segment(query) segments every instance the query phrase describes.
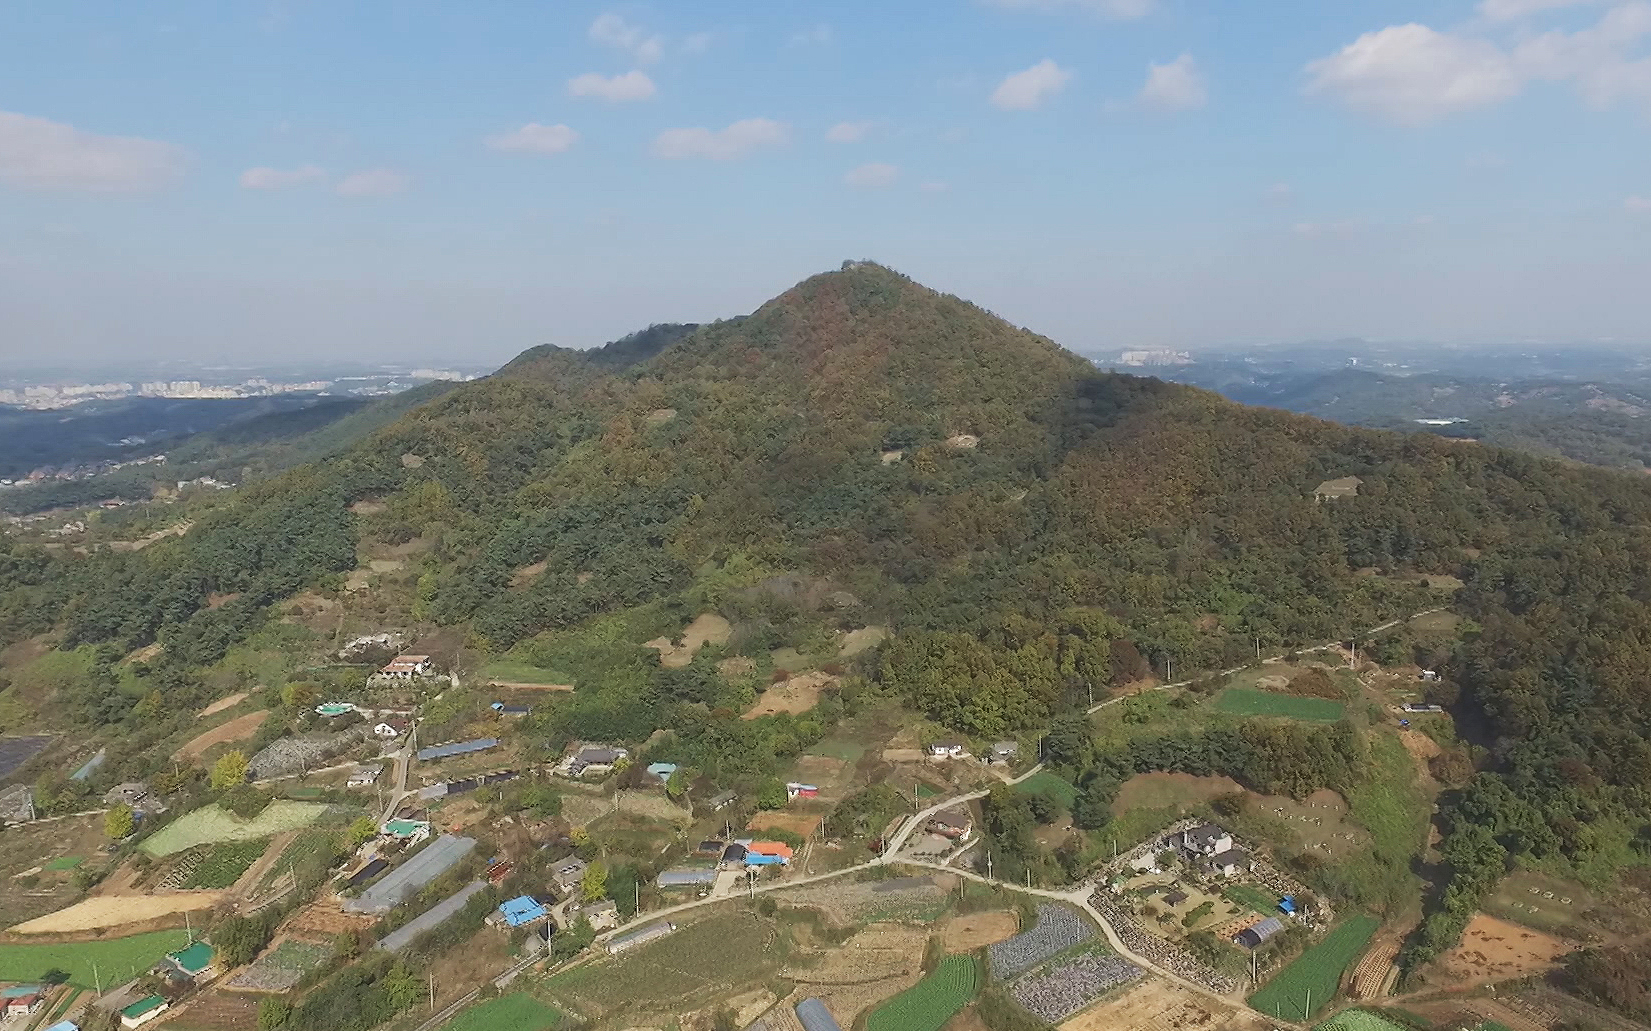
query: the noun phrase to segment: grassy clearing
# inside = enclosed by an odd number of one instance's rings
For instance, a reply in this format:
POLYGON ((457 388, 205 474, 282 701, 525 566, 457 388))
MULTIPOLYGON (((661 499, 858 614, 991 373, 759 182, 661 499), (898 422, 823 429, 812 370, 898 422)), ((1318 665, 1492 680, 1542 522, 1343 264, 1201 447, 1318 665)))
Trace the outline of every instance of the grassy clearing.
POLYGON ((1369 1011, 1354 1009, 1338 1014, 1315 1026, 1314 1031, 1406 1031, 1403 1027, 1369 1011))
POLYGON ((1228 688, 1218 698, 1215 705, 1216 711, 1239 716, 1275 716, 1317 722, 1336 722, 1344 716, 1345 703, 1329 699, 1293 696, 1239 688, 1228 688))
POLYGON ((1236 884, 1227 887, 1224 891, 1226 897, 1239 904, 1265 916, 1278 915, 1277 899, 1250 885, 1236 884))
POLYGON ((67 856, 55 859, 43 865, 43 870, 57 872, 71 870, 80 866, 85 860, 80 857, 67 856))
POLYGON ((693 1007, 683 1001, 713 990, 719 985, 758 982, 773 973, 781 959, 774 947, 773 924, 746 912, 728 911, 698 921, 660 939, 628 950, 609 960, 599 960, 553 975, 545 985, 553 999, 570 1001, 575 1009, 597 1018, 623 1006, 670 1008, 693 1007))
POLYGON ((155 857, 166 856, 197 845, 251 840, 305 827, 315 822, 328 809, 327 805, 278 799, 252 820, 243 822, 214 803, 185 815, 145 840, 140 847, 155 857))
POLYGON ((1069 811, 1078 796, 1078 789, 1067 781, 1047 771, 1040 772, 1016 786, 1016 790, 1024 794, 1040 794, 1054 799, 1069 811))
POLYGON ((234 842, 215 846, 195 869, 183 887, 187 889, 205 888, 210 889, 231 887, 267 850, 269 845, 268 838, 244 842, 234 842))
POLYGON ((93 988, 100 975, 104 987, 142 973, 158 962, 165 953, 184 947, 187 943, 187 935, 181 928, 120 938, 78 943, 0 944, 0 981, 20 982, 37 980, 53 969, 67 971, 72 985, 93 988))
POLYGON ((1246 1000, 1255 1010, 1286 1020, 1306 1020, 1332 1000, 1338 990, 1343 973, 1356 962, 1379 926, 1379 921, 1373 917, 1360 915, 1344 920, 1322 941, 1307 950, 1270 980, 1266 986, 1246 1000))
POLYGON ((838 759, 850 763, 857 763, 867 751, 866 745, 859 742, 837 738, 827 738, 808 750, 807 754, 822 756, 838 759))
POLYGON ((561 670, 544 668, 522 660, 505 657, 488 662, 480 672, 480 679, 510 683, 518 683, 544 685, 570 684, 575 682, 571 675, 561 670))
POLYGON ((972 1000, 978 989, 978 965, 973 958, 966 956, 951 956, 942 961, 940 965, 917 984, 876 1009, 867 1020, 867 1031, 937 1031, 972 1000))
POLYGON ((465 1010, 445 1025, 442 1031, 545 1031, 559 1027, 565 1018, 559 1011, 524 993, 518 992, 501 996, 465 1010))
POLYGON ((339 837, 338 832, 332 829, 313 828, 300 833, 281 854, 278 861, 272 864, 255 889, 255 893, 262 893, 279 877, 286 876, 290 869, 307 865, 308 860, 325 852, 330 856, 339 837))

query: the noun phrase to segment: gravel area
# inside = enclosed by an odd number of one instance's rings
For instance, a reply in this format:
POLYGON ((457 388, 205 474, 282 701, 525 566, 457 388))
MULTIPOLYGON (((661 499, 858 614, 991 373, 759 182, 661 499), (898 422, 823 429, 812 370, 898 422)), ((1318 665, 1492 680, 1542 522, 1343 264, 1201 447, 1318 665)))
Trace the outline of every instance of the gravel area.
POLYGON ((1033 928, 1003 942, 990 946, 988 950, 992 975, 995 979, 1004 980, 1030 969, 1053 955, 1093 937, 1096 931, 1074 908, 1055 904, 1045 904, 1038 907, 1038 918, 1033 928))

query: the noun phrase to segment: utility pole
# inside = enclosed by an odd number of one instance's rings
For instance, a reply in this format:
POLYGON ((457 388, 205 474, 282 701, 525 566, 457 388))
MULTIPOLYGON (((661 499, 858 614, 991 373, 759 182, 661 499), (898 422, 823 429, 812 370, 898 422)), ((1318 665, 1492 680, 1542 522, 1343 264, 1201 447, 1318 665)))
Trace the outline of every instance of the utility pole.
POLYGON ((987 855, 988 871, 988 879, 989 881, 993 879, 992 868, 992 857, 990 852, 988 851, 987 855))
POLYGON ((1086 686, 1088 694, 1088 701, 1089 707, 1093 708, 1094 703, 1093 700, 1093 686, 1092 682, 1086 682, 1086 686))
POLYGON ((634 903, 636 913, 640 915, 640 881, 633 881, 633 886, 635 890, 634 903))
POLYGON ((1259 664, 1261 658, 1261 651, 1259 641, 1259 635, 1255 635, 1255 642, 1256 659, 1259 664))
POLYGON ((100 974, 95 959, 92 964, 94 968, 94 979, 98 997, 102 995, 100 974))
POLYGON ((434 1012, 434 977, 432 972, 429 978, 429 1006, 431 1011, 434 1012))

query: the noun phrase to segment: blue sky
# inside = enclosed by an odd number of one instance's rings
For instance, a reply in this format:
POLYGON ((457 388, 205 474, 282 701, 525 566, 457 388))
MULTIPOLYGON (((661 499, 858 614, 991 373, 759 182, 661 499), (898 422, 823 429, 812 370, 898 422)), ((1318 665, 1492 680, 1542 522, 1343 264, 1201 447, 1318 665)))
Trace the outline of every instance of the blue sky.
POLYGON ((0 3, 0 360, 327 356, 497 361, 542 341, 584 347, 654 322, 731 316, 846 258, 875 258, 1082 350, 1355 337, 1464 341, 1651 339, 1651 0, 1233 2, 1217 0, 945 0, 734 3, 410 2, 106 2, 0 3))

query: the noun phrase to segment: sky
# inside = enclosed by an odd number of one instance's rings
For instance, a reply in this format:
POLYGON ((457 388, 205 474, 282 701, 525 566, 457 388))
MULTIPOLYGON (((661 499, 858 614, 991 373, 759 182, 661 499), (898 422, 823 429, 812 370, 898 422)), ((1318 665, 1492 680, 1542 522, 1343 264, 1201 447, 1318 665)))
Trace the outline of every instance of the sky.
POLYGON ((1651 345, 1651 0, 919 0, 823 3, 278 0, 93 0, 65 5, 0 0, 0 366, 142 358, 502 361, 531 345, 592 346, 655 322, 731 317, 846 259, 874 259, 1080 350, 1178 348, 1354 337, 1472 343, 1612 341, 1651 345))

